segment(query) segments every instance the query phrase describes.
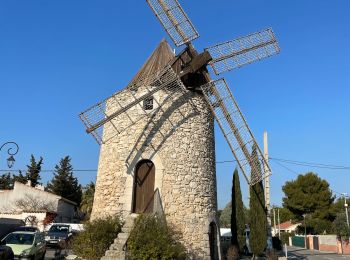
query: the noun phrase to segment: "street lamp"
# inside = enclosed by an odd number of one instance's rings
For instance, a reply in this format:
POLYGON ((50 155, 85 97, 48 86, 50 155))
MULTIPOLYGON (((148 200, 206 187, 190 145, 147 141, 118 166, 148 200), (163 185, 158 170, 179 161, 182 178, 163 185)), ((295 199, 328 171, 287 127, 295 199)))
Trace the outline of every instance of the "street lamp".
POLYGON ((304 231, 305 235, 304 239, 305 249, 307 249, 307 243, 306 238, 307 240, 306 233, 306 214, 303 214, 304 222, 304 231))
POLYGON ((347 193, 342 193, 342 194, 344 197, 344 204, 346 216, 347 225, 349 228, 349 224, 348 209, 348 205, 346 200, 347 196, 347 193))
POLYGON ((7 162, 8 168, 12 168, 15 162, 14 155, 16 155, 18 153, 19 149, 19 147, 17 143, 13 142, 7 142, 0 146, 0 150, 1 152, 2 148, 6 146, 6 145, 11 146, 11 147, 7 149, 7 154, 8 152, 9 158, 7 160, 7 162), (14 150, 14 151, 11 150, 15 149, 14 150))

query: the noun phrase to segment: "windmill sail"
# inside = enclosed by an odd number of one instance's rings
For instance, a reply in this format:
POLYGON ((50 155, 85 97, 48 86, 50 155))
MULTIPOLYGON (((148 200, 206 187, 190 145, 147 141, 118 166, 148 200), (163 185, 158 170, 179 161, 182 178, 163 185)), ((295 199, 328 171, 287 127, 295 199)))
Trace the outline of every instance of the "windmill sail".
POLYGON ((150 6, 157 17, 177 47, 187 43, 199 37, 199 35, 197 31, 177 0, 147 0, 147 2, 150 6))
MULTIPOLYGON (((150 116, 150 114, 147 110, 147 100, 156 93, 162 90, 166 91, 170 94, 167 100, 174 94, 185 89, 180 79, 170 66, 166 66, 163 70, 152 75, 148 75, 146 78, 140 79, 127 87, 124 91, 119 92, 99 103, 93 106, 84 112, 80 114, 80 119, 85 123, 87 133, 91 133, 99 144, 105 143, 145 117, 150 116), (137 93, 137 90, 142 86, 142 94, 137 93), (108 129, 108 131, 104 131, 104 129, 108 129)), ((156 108, 155 111, 161 109, 162 104, 156 99, 152 99, 156 108)))
POLYGON ((254 62, 273 55, 278 54, 280 50, 278 43, 271 28, 255 33, 251 34, 247 36, 213 46, 206 49, 210 54, 213 59, 210 64, 214 71, 216 75, 218 75, 224 72, 229 71, 254 62))
POLYGON ((212 81, 206 84, 201 87, 205 97, 208 102, 217 121, 243 174, 250 185, 253 185, 259 182, 263 179, 271 174, 271 170, 247 124, 225 80, 221 78, 220 80, 212 81), (264 164, 268 166, 264 169, 264 164))

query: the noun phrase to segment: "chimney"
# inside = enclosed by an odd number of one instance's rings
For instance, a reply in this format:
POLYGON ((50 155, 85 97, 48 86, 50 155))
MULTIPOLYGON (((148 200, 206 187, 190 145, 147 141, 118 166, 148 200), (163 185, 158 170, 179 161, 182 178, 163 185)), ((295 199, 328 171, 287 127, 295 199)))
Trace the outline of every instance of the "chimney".
POLYGON ((31 181, 29 179, 26 184, 27 186, 31 186, 31 181))

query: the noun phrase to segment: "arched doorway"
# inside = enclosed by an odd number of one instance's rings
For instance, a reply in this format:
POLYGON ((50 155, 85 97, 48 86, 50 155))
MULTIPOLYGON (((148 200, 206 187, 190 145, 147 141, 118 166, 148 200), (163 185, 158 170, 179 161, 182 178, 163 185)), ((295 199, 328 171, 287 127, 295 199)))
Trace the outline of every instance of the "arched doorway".
POLYGON ((148 160, 144 160, 139 162, 136 166, 134 182, 133 211, 135 213, 151 213, 153 210, 153 198, 155 182, 155 167, 152 161, 148 160))
POLYGON ((215 222, 211 222, 209 226, 209 234, 210 252, 210 259, 213 260, 217 260, 219 259, 218 244, 217 236, 218 234, 217 230, 217 226, 215 222))

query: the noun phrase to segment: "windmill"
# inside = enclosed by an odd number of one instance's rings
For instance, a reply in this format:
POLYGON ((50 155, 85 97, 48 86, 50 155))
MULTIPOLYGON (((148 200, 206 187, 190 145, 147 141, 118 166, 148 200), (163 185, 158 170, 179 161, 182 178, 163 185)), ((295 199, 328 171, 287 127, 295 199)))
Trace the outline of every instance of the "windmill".
POLYGON ((166 90, 172 95, 172 91, 178 95, 183 94, 187 91, 202 93, 220 127, 240 169, 249 185, 254 185, 271 174, 270 167, 256 141, 225 79, 211 80, 208 69, 209 65, 216 75, 236 69, 248 64, 279 53, 280 49, 272 29, 266 29, 255 33, 206 48, 200 53, 193 48, 192 41, 198 38, 199 34, 177 0, 147 0, 147 2, 174 43, 177 47, 185 45, 185 49, 167 65, 160 68, 154 73, 137 75, 131 83, 127 86, 128 94, 122 93, 117 93, 80 114, 80 118, 85 123, 87 133, 92 134, 99 144, 104 144, 123 132, 142 118, 153 116, 147 111, 148 106, 153 106, 154 101, 158 110, 162 108, 162 104, 151 98, 159 91, 166 90), (136 107, 140 107, 144 111, 132 118, 126 113, 131 111, 136 107), (137 97, 136 92, 140 86, 146 87, 146 92, 142 95, 137 97), (257 156, 261 163, 257 163, 252 156, 253 150, 256 150, 257 156), (107 134, 103 132, 103 127, 114 129, 107 134), (119 125, 119 121, 123 121, 127 118, 128 124, 119 125), (110 107, 114 107, 113 112, 108 112, 110 107))

